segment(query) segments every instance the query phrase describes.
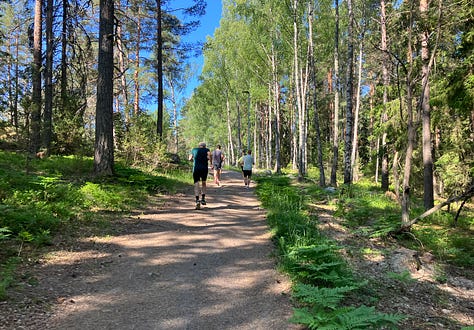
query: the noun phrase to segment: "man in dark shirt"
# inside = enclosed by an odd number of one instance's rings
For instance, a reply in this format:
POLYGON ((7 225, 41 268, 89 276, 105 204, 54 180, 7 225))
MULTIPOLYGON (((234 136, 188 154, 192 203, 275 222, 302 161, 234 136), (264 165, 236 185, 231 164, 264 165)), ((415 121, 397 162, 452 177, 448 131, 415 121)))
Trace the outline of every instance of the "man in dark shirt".
POLYGON ((219 186, 220 185, 222 166, 222 164, 225 158, 224 154, 222 153, 221 146, 217 145, 215 150, 212 153, 212 165, 214 172, 214 183, 218 185, 219 186))
POLYGON ((206 196, 206 182, 208 174, 208 165, 211 158, 210 150, 206 147, 206 143, 200 142, 198 148, 193 148, 189 156, 189 161, 193 160, 193 170, 194 190, 196 202, 196 209, 200 209, 201 205, 206 205, 205 194, 206 196), (202 186, 200 190, 200 180, 202 182, 202 186), (198 198, 201 194, 201 199, 198 198))

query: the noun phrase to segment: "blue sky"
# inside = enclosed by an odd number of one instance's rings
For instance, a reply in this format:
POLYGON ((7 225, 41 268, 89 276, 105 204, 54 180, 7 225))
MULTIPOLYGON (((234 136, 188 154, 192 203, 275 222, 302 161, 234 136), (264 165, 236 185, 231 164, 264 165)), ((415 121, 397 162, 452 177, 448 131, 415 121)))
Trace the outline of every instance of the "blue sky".
MULTIPOLYGON (((222 0, 207 0, 206 15, 200 18, 200 24, 199 28, 189 35, 184 38, 184 41, 190 41, 188 42, 196 41, 205 42, 208 35, 209 36, 213 36, 215 30, 219 25, 220 20, 222 12, 222 0)), ((184 97, 189 99, 194 89, 198 83, 198 77, 202 71, 203 61, 203 57, 201 56, 199 57, 190 59, 190 62, 194 63, 197 67, 196 73, 194 77, 190 80, 186 89, 184 97)), ((186 3, 193 3, 189 0, 185 0, 186 3)))

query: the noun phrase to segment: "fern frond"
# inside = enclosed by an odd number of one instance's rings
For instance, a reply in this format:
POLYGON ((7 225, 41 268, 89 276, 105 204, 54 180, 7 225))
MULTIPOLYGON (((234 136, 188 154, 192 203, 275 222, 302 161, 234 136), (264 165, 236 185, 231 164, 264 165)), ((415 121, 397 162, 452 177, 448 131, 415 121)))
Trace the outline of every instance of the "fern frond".
POLYGON ((391 327, 395 327, 398 321, 402 320, 404 316, 393 314, 386 314, 377 312, 374 307, 368 307, 364 305, 356 308, 350 308, 343 312, 345 313, 340 313, 337 318, 342 328, 347 329, 361 330, 372 329, 378 329, 382 326, 391 327))
POLYGON ((313 306, 315 305, 321 308, 325 308, 336 309, 341 300, 343 299, 345 294, 356 289, 356 286, 348 286, 333 288, 322 288, 310 285, 304 284, 297 284, 294 288, 293 296, 303 303, 309 304, 313 306))

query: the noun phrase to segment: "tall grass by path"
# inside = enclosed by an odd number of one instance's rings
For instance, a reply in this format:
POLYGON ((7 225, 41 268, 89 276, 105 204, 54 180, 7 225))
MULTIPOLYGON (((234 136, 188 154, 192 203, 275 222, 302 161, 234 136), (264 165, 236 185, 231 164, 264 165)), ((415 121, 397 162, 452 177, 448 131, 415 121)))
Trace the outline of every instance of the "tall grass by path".
POLYGON ((293 282, 293 297, 297 302, 292 321, 306 326, 310 329, 359 329, 396 328, 398 322, 404 317, 400 315, 380 313, 373 307, 363 305, 351 306, 345 299, 365 285, 362 280, 358 280, 342 257, 339 253, 340 248, 335 242, 324 236, 319 232, 316 225, 307 211, 307 206, 311 196, 305 191, 293 185, 290 178, 285 176, 257 178, 257 194, 267 212, 267 218, 279 250, 279 261, 281 269, 289 275, 293 282))
POLYGON ((37 249, 52 243, 56 234, 76 236, 84 232, 83 227, 107 228, 109 224, 126 213, 147 204, 150 197, 173 193, 189 184, 189 177, 181 170, 144 170, 127 167, 118 162, 115 169, 117 173, 112 177, 99 179, 92 177, 93 160, 89 158, 53 156, 45 159, 35 159, 27 162, 25 155, 9 152, 0 151, 0 295, 11 282, 11 270, 18 262, 12 263, 13 258, 21 257, 25 249, 37 249))

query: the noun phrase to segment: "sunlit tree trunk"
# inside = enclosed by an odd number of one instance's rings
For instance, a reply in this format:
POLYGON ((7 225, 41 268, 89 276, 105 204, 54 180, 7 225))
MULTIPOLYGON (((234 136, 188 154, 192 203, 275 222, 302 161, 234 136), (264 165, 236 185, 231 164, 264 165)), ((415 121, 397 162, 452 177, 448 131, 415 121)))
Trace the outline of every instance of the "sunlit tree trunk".
POLYGON ((136 117, 139 114, 140 104, 140 85, 139 81, 140 61, 140 53, 141 31, 141 19, 140 8, 139 6, 136 20, 137 26, 137 31, 135 49, 135 61, 134 84, 134 110, 133 112, 136 117))
POLYGON ((226 91, 226 103, 227 123, 227 134, 228 144, 230 155, 230 159, 234 162, 236 159, 234 151, 234 146, 232 138, 232 130, 231 113, 231 109, 228 94, 226 91))
POLYGON ((300 83, 301 79, 299 73, 300 68, 299 66, 298 53, 299 49, 298 44, 298 9, 297 11, 298 4, 298 0, 293 0, 293 75, 295 95, 294 98, 295 108, 294 106, 295 112, 293 117, 295 122, 295 143, 293 144, 294 150, 294 158, 293 167, 294 169, 296 164, 297 166, 299 178, 303 176, 302 170, 302 146, 301 146, 303 130, 302 129, 302 117, 303 115, 302 110, 301 87, 300 83), (298 135, 296 138, 296 132, 298 135))
MULTIPOLYGON (((381 35, 382 65, 383 93, 383 109, 381 121, 382 125, 388 121, 387 109, 388 99, 388 90, 390 82, 388 66, 389 63, 388 52, 386 18, 386 11, 385 0, 381 0, 380 5, 381 15, 380 13, 381 35)), ((381 146, 381 187, 383 191, 387 191, 389 188, 388 154, 387 145, 387 134, 385 131, 382 133, 381 146)))
MULTIPOLYGON (((274 116, 275 120, 274 132, 275 134, 275 166, 274 170, 277 174, 281 174, 281 156, 280 125, 280 89, 278 81, 276 57, 274 47, 272 43, 272 52, 271 56, 272 62, 272 73, 273 95, 273 103, 274 115, 272 116, 270 113, 270 119, 274 116)), ((271 130, 271 127, 271 120, 269 126, 271 130)))
POLYGON ((237 128, 238 146, 238 157, 240 157, 243 150, 242 144, 241 129, 241 113, 240 104, 237 100, 236 102, 237 114, 237 128))
POLYGON ((175 82, 172 76, 174 74, 171 72, 168 73, 168 78, 170 90, 170 100, 172 108, 173 115, 171 119, 173 124, 174 139, 174 143, 175 151, 177 154, 179 150, 178 141, 178 108, 176 96, 175 86, 175 82))
MULTIPOLYGON (((126 57, 125 50, 123 44, 122 25, 120 21, 117 22, 116 33, 117 52, 118 62, 118 67, 120 79, 120 93, 122 97, 122 105, 125 123, 128 128, 130 121, 130 113, 128 95, 128 91, 126 75, 126 71, 128 68, 128 63, 126 63, 126 57)), ((118 10, 121 10, 120 6, 120 2, 117 2, 118 10)), ((120 108, 117 108, 118 111, 120 108)))
POLYGON ((266 168, 271 168, 272 166, 272 162, 273 158, 272 156, 273 126, 273 111, 275 111, 275 107, 273 106, 269 106, 273 104, 272 91, 273 85, 274 84, 270 83, 270 87, 268 89, 268 103, 269 105, 267 109, 268 110, 267 115, 266 128, 266 134, 267 138, 266 145, 266 168))
POLYGON ((360 43, 359 53, 358 72, 358 76, 356 102, 354 117, 353 143, 352 145, 351 156, 352 181, 358 181, 358 166, 356 165, 358 145, 358 128, 359 118, 360 104, 361 94, 362 74, 363 52, 363 39, 360 43))
POLYGON ((339 81, 339 5, 338 0, 335 0, 335 24, 334 47, 334 110, 333 137, 333 144, 332 142, 333 156, 330 183, 333 187, 337 186, 337 173, 338 165, 339 143, 339 88, 340 90, 339 81))

